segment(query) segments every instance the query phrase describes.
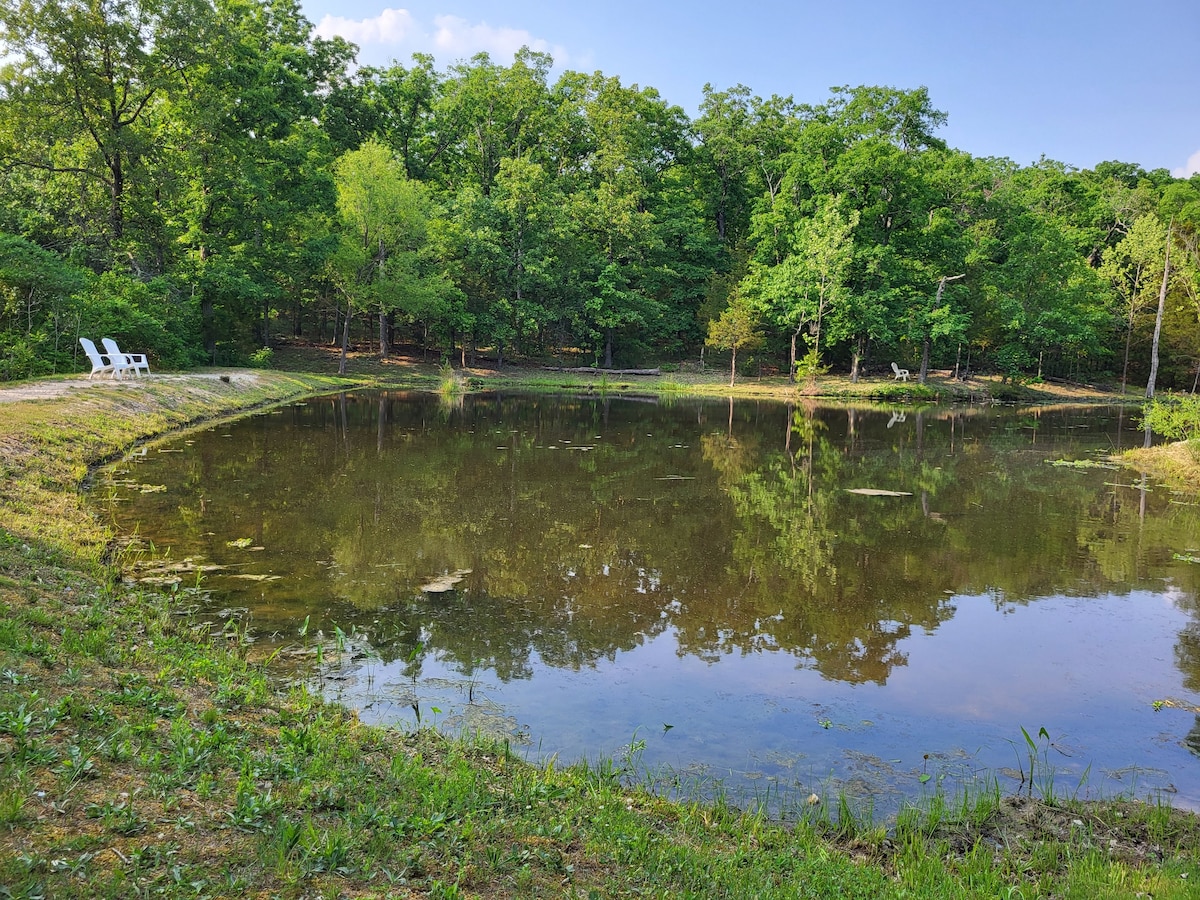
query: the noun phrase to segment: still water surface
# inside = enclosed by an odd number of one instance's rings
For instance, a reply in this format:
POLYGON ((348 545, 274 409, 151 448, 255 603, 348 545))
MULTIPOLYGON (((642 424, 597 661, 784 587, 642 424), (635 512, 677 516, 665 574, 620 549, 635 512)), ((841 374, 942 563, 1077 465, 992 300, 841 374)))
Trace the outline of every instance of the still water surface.
POLYGON ((348 649, 322 683, 369 722, 479 729, 506 736, 531 759, 632 758, 664 788, 706 797, 716 790, 780 802, 843 791, 884 811, 941 783, 948 791, 990 775, 1014 790, 1019 762, 1028 765, 1023 727, 1057 770, 1055 792, 1165 794, 1174 804, 1200 809, 1200 507, 1124 470, 1095 465, 1115 449, 1141 442, 1128 413, 1113 409, 948 408, 906 413, 767 403, 471 395, 452 405, 426 394, 354 393, 319 399, 157 444, 111 468, 94 494, 124 531, 154 545, 188 587, 203 564, 207 615, 242 618, 261 636, 298 648, 341 630, 348 649))

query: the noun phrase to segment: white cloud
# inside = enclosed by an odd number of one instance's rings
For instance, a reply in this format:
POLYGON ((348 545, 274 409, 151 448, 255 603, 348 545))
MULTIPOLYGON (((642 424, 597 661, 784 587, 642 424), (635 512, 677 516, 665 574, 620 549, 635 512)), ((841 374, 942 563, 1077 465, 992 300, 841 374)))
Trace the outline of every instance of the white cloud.
POLYGON ((327 39, 337 35, 359 45, 363 63, 382 54, 394 58, 405 57, 415 52, 432 53, 442 65, 468 58, 485 51, 500 63, 507 63, 522 46, 550 54, 559 68, 567 63, 568 55, 564 47, 554 46, 523 29, 493 26, 483 21, 473 23, 460 17, 447 15, 436 16, 429 27, 418 21, 407 9, 385 8, 376 17, 359 20, 327 15, 314 28, 316 35, 327 39))
POLYGON ((552 48, 546 41, 536 38, 526 30, 503 27, 494 27, 485 22, 473 24, 459 17, 445 15, 434 18, 436 30, 434 38, 437 49, 453 58, 469 57, 483 50, 498 58, 498 61, 505 61, 524 45, 535 51, 550 53, 558 63, 564 62, 565 52, 562 48, 552 48))
POLYGON ((1200 149, 1191 155, 1183 166, 1172 169, 1172 175, 1178 178, 1188 178, 1200 171, 1200 149))
POLYGON ((390 45, 401 45, 413 39, 422 37, 409 10, 385 8, 377 17, 360 20, 353 20, 338 16, 325 15, 315 28, 315 33, 325 39, 340 36, 361 46, 377 44, 390 45))

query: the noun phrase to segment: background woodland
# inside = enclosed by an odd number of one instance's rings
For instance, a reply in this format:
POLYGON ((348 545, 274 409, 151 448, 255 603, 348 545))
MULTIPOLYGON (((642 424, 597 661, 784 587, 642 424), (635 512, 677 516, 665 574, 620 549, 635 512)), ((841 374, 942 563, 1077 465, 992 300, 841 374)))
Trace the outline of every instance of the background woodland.
POLYGON ((439 71, 425 55, 385 69, 356 66, 353 45, 316 38, 294 2, 243 0, 17 0, 0 7, 0 376, 15 379, 80 369, 78 336, 110 336, 162 367, 269 362, 272 345, 287 338, 371 346, 386 357, 397 344, 418 344, 457 364, 501 365, 512 359, 612 367, 703 358, 706 341, 756 370, 882 372, 895 360, 923 376, 930 367, 996 373, 1012 378, 1055 377, 1145 385, 1158 323, 1160 387, 1194 391, 1200 367, 1200 175, 1187 180, 1120 161, 1081 171, 1047 158, 1029 166, 954 150, 936 135, 947 119, 922 88, 838 87, 825 98, 759 97, 748 87, 706 88, 696 118, 647 88, 599 72, 552 75, 552 58, 526 49, 505 63, 481 55, 439 71))

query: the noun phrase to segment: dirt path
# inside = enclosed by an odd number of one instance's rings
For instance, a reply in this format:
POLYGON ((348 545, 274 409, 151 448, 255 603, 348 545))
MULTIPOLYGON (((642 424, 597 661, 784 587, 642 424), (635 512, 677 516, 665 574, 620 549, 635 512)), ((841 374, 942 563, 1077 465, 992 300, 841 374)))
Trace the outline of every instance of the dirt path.
POLYGON ((32 381, 0 387, 0 403, 57 399, 71 395, 95 391, 109 392, 114 387, 124 391, 140 392, 150 385, 163 383, 192 384, 223 380, 242 386, 258 382, 258 377, 252 372, 241 370, 232 370, 224 373, 159 374, 117 380, 105 378, 91 380, 82 375, 32 381))

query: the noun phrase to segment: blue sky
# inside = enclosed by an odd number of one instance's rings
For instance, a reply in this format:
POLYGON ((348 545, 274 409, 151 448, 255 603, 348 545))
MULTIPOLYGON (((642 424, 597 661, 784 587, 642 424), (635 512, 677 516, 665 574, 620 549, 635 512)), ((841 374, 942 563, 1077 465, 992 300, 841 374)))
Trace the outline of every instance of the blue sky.
POLYGON ((433 53, 440 69, 483 50, 505 65, 522 44, 551 53, 561 70, 601 71, 626 83, 657 88, 664 98, 695 115, 706 81, 719 89, 742 83, 760 96, 791 95, 801 103, 823 103, 833 85, 927 86, 935 106, 950 115, 941 135, 950 145, 978 156, 1003 156, 1025 166, 1044 156, 1084 169, 1108 159, 1136 163, 1147 169, 1166 168, 1181 176, 1200 171, 1200 0, 1143 0, 1139 3, 1104 0, 993 0, 989 4, 969 0, 733 2, 703 0, 674 4, 614 0, 602 3, 456 0, 300 0, 305 14, 323 36, 340 34, 359 45, 362 65, 407 64, 413 51, 433 53))

